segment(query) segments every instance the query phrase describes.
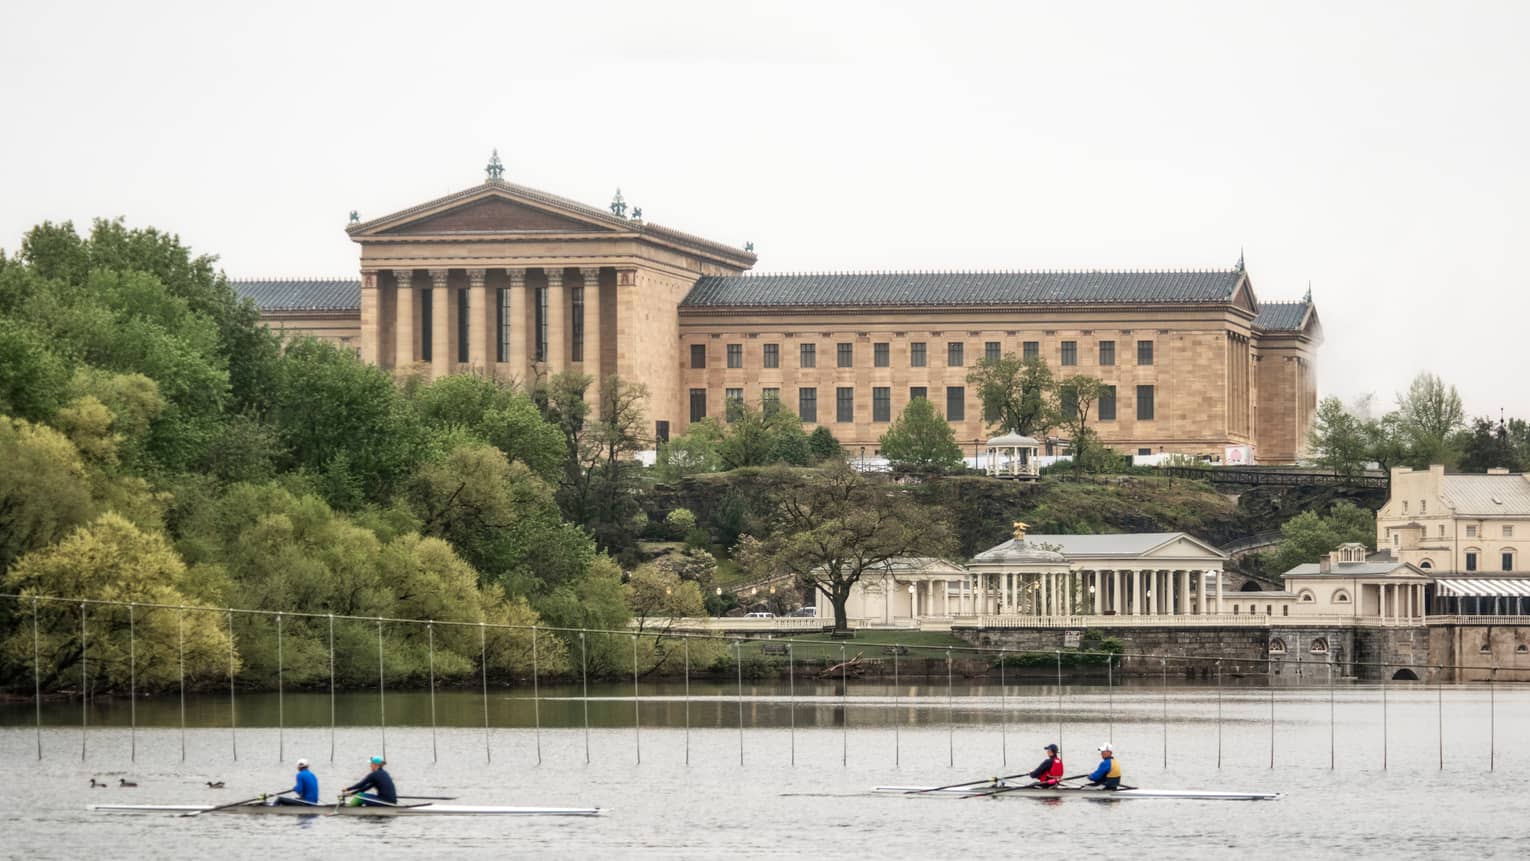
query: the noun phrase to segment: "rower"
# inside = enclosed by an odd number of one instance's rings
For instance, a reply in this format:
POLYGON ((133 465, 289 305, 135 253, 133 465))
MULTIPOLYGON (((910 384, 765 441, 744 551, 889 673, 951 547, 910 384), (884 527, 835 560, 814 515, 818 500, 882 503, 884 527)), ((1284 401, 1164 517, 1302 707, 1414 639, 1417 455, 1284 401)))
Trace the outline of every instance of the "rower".
POLYGON ((1044 749, 1047 753, 1047 758, 1027 776, 1037 781, 1040 787, 1054 787, 1061 782, 1064 772, 1064 765, 1059 753, 1059 747, 1055 744, 1048 744, 1044 749))
POLYGON ((274 798, 269 804, 276 805, 299 806, 311 806, 319 804, 319 785, 316 777, 310 770, 310 763, 308 759, 304 758, 298 760, 296 764, 297 770, 294 787, 286 792, 274 798), (297 798, 286 798, 286 794, 295 794, 297 798))
POLYGON ((369 761, 371 773, 354 785, 345 788, 341 796, 350 796, 350 806, 378 806, 379 802, 393 805, 397 804, 396 790, 392 778, 384 768, 385 760, 380 756, 372 756, 369 761), (373 793, 366 793, 369 788, 373 793))
POLYGON ((1121 768, 1114 758, 1112 745, 1107 742, 1099 747, 1101 762, 1092 773, 1088 775, 1089 785, 1100 786, 1107 790, 1115 790, 1119 788, 1121 781, 1121 768))

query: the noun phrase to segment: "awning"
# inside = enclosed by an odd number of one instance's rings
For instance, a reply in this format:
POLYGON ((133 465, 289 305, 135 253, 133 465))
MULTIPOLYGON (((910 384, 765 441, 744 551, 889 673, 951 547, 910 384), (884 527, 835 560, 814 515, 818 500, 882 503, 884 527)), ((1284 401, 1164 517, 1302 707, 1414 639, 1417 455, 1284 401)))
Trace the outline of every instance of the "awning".
POLYGON ((1442 578, 1435 581, 1436 595, 1440 597, 1530 597, 1530 578, 1500 578, 1488 579, 1466 578, 1442 578))

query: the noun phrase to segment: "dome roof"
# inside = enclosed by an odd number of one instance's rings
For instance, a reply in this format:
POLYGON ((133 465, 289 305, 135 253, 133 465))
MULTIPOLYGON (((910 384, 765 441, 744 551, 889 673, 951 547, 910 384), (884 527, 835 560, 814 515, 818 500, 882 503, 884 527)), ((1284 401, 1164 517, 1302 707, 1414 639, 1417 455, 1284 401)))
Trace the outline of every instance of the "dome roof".
POLYGON ((1039 447, 1039 441, 1031 437, 1013 433, 1008 433, 988 439, 987 445, 991 447, 1020 446, 1039 447))
POLYGON ((1012 539, 1001 544, 984 551, 973 557, 972 562, 979 563, 1053 565, 1065 565, 1069 562, 1063 554, 1026 541, 1022 539, 1012 539))

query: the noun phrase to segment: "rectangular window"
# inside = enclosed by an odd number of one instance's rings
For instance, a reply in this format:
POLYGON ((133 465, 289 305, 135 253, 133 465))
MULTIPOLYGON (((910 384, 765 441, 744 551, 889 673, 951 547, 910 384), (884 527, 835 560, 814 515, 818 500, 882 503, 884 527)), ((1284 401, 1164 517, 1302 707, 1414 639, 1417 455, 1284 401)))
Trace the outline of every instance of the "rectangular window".
POLYGON ((666 420, 658 420, 655 424, 655 440, 657 444, 667 443, 670 438, 670 422, 666 420))
POLYGON ((853 343, 842 342, 836 345, 836 359, 837 367, 842 368, 848 368, 853 367, 853 343))
POLYGON ((1470 572, 1473 572, 1477 570, 1477 552, 1467 552, 1465 555, 1465 569, 1470 572))
POLYGON ((734 369, 743 368, 742 349, 742 344, 726 344, 726 358, 727 368, 734 369))
POLYGON ((471 318, 471 310, 467 290, 457 290, 457 334, 457 362, 464 363, 470 361, 469 355, 471 318))
POLYGON ((1474 538, 1478 537, 1478 529, 1476 525, 1466 525, 1466 537, 1470 538, 1474 538))
POLYGON ((496 354, 496 361, 503 363, 509 361, 510 322, 511 317, 509 305, 509 289, 497 289, 496 294, 497 313, 496 322, 497 341, 496 354))
POLYGON ((1116 417, 1116 386, 1101 386, 1097 404, 1097 412, 1099 421, 1114 421, 1116 417))
POLYGON ((1022 345, 1022 360, 1034 360, 1039 359, 1039 342, 1035 341, 1025 341, 1022 345))
POLYGON ((1078 410, 1077 390, 1071 386, 1064 386, 1059 389, 1059 396, 1062 418, 1069 420, 1076 418, 1078 410))
POLYGON ((706 366, 706 344, 694 344, 690 346, 690 367, 693 369, 704 369, 706 366))
POLYGON ((802 421, 808 423, 817 423, 816 388, 808 387, 799 389, 799 405, 798 414, 802 421))
POLYGON ((802 344, 800 347, 800 368, 816 368, 816 344, 802 344))
POLYGON ((873 422, 890 422, 890 395, 891 389, 887 387, 873 387, 873 422))
POLYGON ((836 421, 842 423, 849 423, 854 421, 854 387, 837 387, 836 392, 836 421))
POLYGON ((1100 341, 1098 347, 1099 365, 1104 366, 1111 366, 1115 365, 1115 341, 1100 341))
POLYGON ((707 417, 707 390, 703 388, 693 388, 689 390, 690 410, 690 420, 693 424, 707 417))
POLYGON ((1514 536, 1514 526, 1505 524, 1502 528, 1502 537, 1506 539, 1513 538, 1514 536))
POLYGON ((584 362, 583 352, 585 327, 584 300, 584 287, 570 288, 571 308, 571 362, 584 362))
POLYGON ((890 344, 886 342, 881 342, 873 344, 874 354, 874 367, 890 367, 890 344))
POLYGON ((761 389, 761 405, 763 414, 767 416, 772 416, 778 413, 780 409, 780 388, 769 387, 761 389))
POLYGON ((1140 366, 1150 366, 1154 364, 1154 342, 1150 340, 1139 340, 1137 343, 1137 364, 1140 366))
POLYGON ((1151 448, 1137 448, 1137 455, 1145 457, 1153 455, 1151 448))
POLYGON ((914 342, 910 344, 910 367, 927 367, 926 342, 914 342))
POLYGON ((433 317, 436 309, 434 299, 437 292, 433 289, 420 290, 420 295, 424 300, 420 305, 420 360, 424 362, 432 362, 433 352, 433 317))
POLYGON ((947 386, 946 391, 946 417, 948 421, 965 421, 965 388, 958 386, 947 386))
POLYGON ((928 394, 927 387, 922 386, 910 387, 910 399, 927 398, 928 394))
POLYGON ((771 343, 764 345, 763 352, 763 368, 774 369, 780 367, 780 353, 778 344, 771 343))
POLYGON ((1077 341, 1062 341, 1060 349, 1060 364, 1063 366, 1073 366, 1077 364, 1077 341))
POLYGON ((1513 571, 1513 553, 1505 550, 1501 555, 1501 570, 1505 572, 1509 572, 1513 571))
POLYGON ((1154 386, 1148 385, 1136 386, 1136 419, 1141 420, 1154 420, 1155 415, 1154 392, 1154 386))
POLYGON ((738 420, 741 416, 744 400, 743 388, 726 388, 725 393, 725 418, 730 423, 738 420))
POLYGON ((1000 342, 990 342, 985 342, 984 353, 985 360, 991 362, 998 361, 1001 357, 1001 346, 1000 342))
POLYGON ((959 342, 954 343, 948 343, 948 352, 947 363, 948 367, 961 367, 964 363, 964 344, 959 342))
POLYGON ((549 318, 548 303, 549 291, 545 288, 537 288, 535 319, 536 342, 535 347, 535 361, 547 362, 548 358, 548 322, 549 318))

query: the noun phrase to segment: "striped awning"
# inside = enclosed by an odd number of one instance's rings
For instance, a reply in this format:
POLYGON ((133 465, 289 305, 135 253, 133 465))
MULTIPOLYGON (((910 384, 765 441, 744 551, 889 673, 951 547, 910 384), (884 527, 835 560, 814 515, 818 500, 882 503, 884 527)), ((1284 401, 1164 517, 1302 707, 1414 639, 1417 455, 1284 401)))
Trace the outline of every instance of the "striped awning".
POLYGON ((1501 578, 1487 579, 1465 578, 1438 579, 1435 584, 1437 597, 1530 597, 1530 578, 1501 578))

